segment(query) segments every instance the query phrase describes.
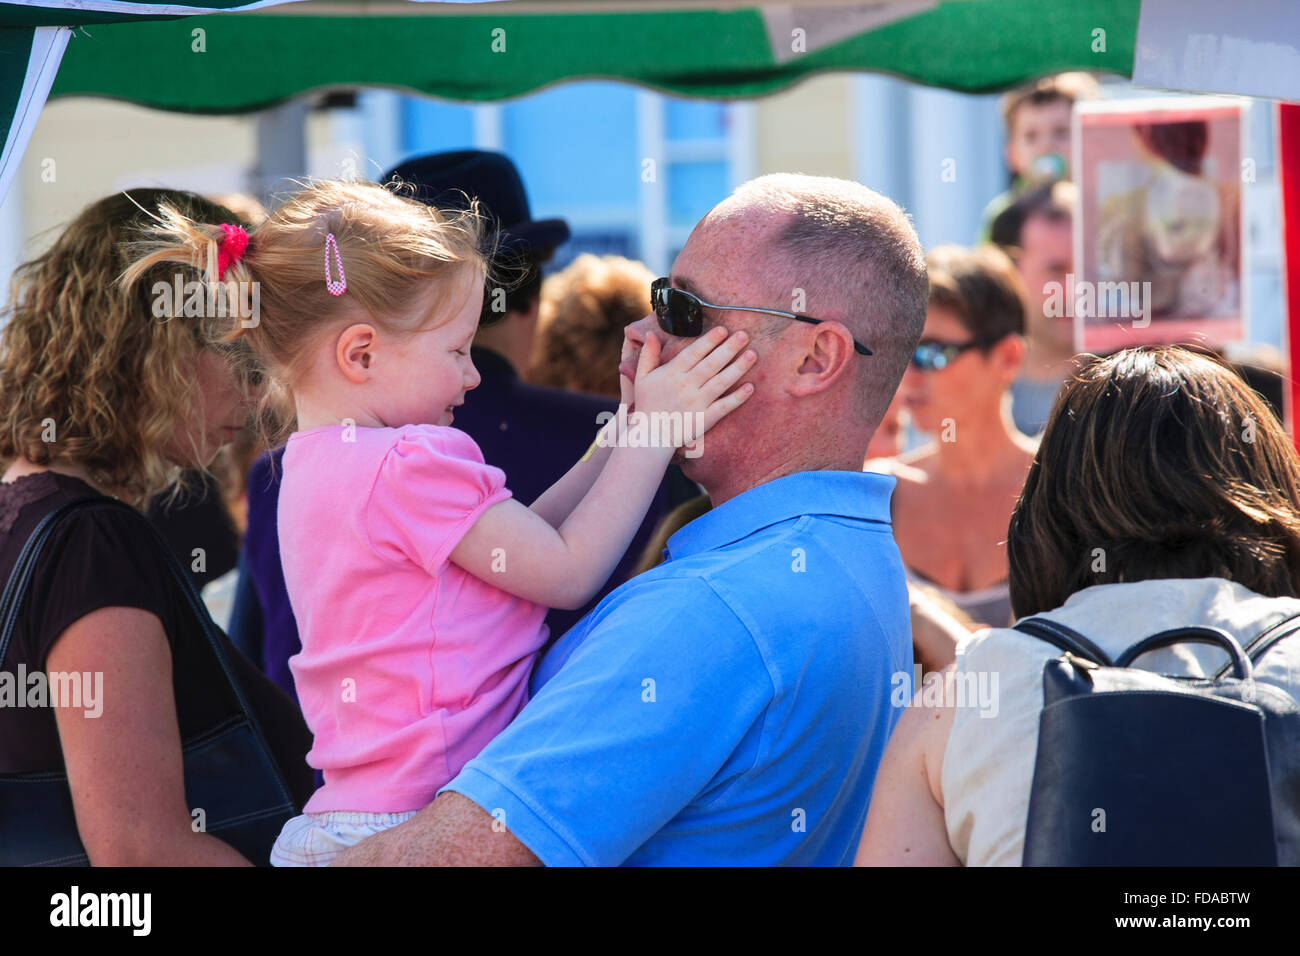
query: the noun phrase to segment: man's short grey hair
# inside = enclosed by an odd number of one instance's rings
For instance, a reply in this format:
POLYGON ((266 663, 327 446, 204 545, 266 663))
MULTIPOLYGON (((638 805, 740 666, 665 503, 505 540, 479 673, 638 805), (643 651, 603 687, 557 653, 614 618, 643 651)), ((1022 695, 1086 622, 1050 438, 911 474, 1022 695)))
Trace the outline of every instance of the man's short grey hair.
POLYGON ((784 222, 775 227, 773 256, 768 280, 771 294, 785 297, 787 304, 796 300, 801 289, 806 307, 792 310, 815 317, 839 319, 874 355, 858 357, 859 412, 871 424, 880 422, 922 334, 930 291, 922 246, 907 214, 893 201, 861 184, 847 180, 792 174, 771 174, 743 183, 727 203, 786 214, 784 222))

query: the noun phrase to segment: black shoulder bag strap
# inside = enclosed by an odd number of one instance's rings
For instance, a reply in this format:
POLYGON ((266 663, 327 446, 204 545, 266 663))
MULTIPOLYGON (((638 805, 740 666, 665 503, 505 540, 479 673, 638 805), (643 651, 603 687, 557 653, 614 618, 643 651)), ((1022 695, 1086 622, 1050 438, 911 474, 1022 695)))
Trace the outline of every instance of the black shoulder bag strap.
POLYGON ((218 662, 238 705, 274 775, 274 782, 285 803, 292 808, 294 803, 281 771, 231 666, 213 622, 194 585, 157 529, 142 515, 128 504, 107 497, 79 498, 58 507, 39 522, 22 549, 0 598, 0 663, 4 660, 23 600, 28 592, 40 553, 57 524, 72 513, 93 508, 109 508, 128 512, 148 528, 161 555, 218 662))
POLYGON ((1085 659, 1102 666, 1110 667, 1114 666, 1112 659, 1100 647, 1078 632, 1064 625, 1043 617, 1030 617, 1015 623, 1014 629, 1046 642, 1077 657, 1085 659))
POLYGON ((4 661, 13 630, 16 624, 20 605, 29 588, 36 561, 45 543, 58 521, 80 504, 82 499, 62 505, 42 518, 25 543, 16 561, 0 598, 0 662, 4 661))

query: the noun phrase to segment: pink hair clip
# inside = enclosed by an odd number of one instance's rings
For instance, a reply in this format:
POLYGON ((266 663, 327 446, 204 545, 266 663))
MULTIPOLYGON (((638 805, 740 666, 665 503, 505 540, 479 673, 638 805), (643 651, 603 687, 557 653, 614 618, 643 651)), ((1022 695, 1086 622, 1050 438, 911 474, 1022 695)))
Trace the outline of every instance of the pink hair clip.
POLYGON ((222 223, 220 227, 224 236, 218 246, 217 278, 219 282, 229 267, 238 261, 245 253, 249 239, 246 231, 241 226, 222 223))
POLYGON ((334 235, 329 233, 326 240, 325 249, 325 271, 327 290, 331 295, 336 296, 344 294, 346 290, 346 280, 340 255, 334 235), (333 248, 334 258, 337 265, 338 279, 334 280, 331 274, 330 253, 333 248))

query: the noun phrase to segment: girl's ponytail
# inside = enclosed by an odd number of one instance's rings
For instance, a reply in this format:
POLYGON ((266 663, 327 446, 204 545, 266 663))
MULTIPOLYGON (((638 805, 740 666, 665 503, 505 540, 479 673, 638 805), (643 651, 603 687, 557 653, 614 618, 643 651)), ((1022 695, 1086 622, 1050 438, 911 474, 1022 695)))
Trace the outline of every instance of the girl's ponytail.
POLYGON ((198 330, 205 344, 231 343, 258 322, 249 296, 240 293, 254 282, 249 254, 252 238, 243 226, 226 223, 200 223, 188 218, 167 202, 159 205, 154 224, 145 229, 143 237, 128 243, 128 257, 131 263, 119 279, 129 295, 145 277, 156 278, 156 267, 169 262, 193 270, 189 276, 177 272, 173 284, 155 281, 153 288, 153 314, 162 320, 183 317, 203 319, 198 330))

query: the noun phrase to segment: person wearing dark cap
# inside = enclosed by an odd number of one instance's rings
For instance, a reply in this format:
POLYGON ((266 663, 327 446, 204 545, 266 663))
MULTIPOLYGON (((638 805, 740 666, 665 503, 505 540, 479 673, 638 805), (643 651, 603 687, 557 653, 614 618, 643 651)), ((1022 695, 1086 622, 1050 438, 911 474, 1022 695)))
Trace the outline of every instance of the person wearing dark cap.
MULTIPOLYGON (((508 156, 484 150, 459 150, 411 158, 383 175, 382 182, 399 184, 400 193, 440 208, 465 208, 476 197, 481 212, 493 222, 496 270, 512 280, 508 286, 486 288, 483 313, 470 357, 482 380, 457 411, 456 426, 476 441, 487 463, 505 471, 508 485, 519 501, 531 504, 582 456, 597 434, 601 412, 616 412, 617 402, 593 396, 526 384, 518 377, 531 355, 540 304, 541 267, 571 234, 563 219, 533 220, 520 174, 508 156)), ((248 525, 230 630, 232 640, 290 695, 296 694, 287 661, 302 648, 281 569, 276 520, 283 447, 260 457, 251 468, 248 485, 248 525)), ((674 465, 661 487, 626 555, 604 589, 587 606, 574 610, 551 609, 546 618, 552 641, 566 632, 614 588, 627 579, 660 520, 677 504, 699 493, 674 465)))
MULTIPOLYGON (((494 225, 493 241, 498 270, 511 280, 510 284, 486 289, 481 327, 475 339, 474 360, 485 380, 474 400, 481 406, 491 404, 482 396, 502 392, 488 383, 491 377, 499 384, 517 380, 518 373, 528 366, 537 324, 543 264, 550 260, 556 248, 570 237, 569 225, 560 219, 534 220, 520 175, 512 161, 501 153, 471 149, 425 155, 410 159, 386 173, 383 181, 399 184, 417 200, 438 208, 466 208, 471 198, 477 198, 482 212, 494 225)), ((541 483, 539 492, 550 485, 541 483)), ((559 396, 543 395, 551 400, 559 396)))

